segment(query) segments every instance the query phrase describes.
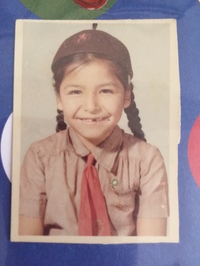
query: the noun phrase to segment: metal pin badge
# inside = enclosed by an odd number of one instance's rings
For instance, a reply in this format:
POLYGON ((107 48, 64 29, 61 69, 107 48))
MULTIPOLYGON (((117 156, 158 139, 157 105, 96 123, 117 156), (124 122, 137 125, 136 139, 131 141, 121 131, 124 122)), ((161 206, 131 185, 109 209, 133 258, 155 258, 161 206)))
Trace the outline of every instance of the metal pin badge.
POLYGON ((117 186, 118 184, 118 180, 116 179, 115 179, 111 180, 112 187, 113 186, 117 186))

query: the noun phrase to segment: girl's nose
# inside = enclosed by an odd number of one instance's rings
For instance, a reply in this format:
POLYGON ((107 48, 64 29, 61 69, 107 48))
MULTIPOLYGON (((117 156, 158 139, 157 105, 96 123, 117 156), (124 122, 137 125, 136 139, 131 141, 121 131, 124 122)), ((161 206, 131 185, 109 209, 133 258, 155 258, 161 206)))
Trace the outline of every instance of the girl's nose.
POLYGON ((85 98, 85 110, 92 113, 97 113, 100 109, 100 107, 97 95, 96 95, 93 93, 89 94, 87 94, 85 98))

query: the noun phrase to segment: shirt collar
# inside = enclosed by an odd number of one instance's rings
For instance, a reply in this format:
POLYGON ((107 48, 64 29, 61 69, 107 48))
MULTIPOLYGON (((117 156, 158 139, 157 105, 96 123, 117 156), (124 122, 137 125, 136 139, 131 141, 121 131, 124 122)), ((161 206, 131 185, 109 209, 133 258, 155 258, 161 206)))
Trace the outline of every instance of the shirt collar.
MULTIPOLYGON (((115 160, 121 148, 124 131, 117 126, 116 126, 110 136, 93 150, 92 153, 94 157, 98 164, 99 164, 105 168, 110 172, 112 169, 114 165, 115 160)), ((74 128, 69 128, 68 131, 69 132, 68 137, 69 135, 68 144, 68 148, 73 149, 75 153, 79 156, 83 157, 87 156, 90 152, 81 141, 76 133, 73 129, 74 128)))
POLYGON ((67 146, 69 149, 74 151, 78 156, 83 157, 87 156, 90 152, 86 147, 81 141, 80 139, 73 128, 69 127, 68 130, 68 135, 67 144, 68 144, 67 146))

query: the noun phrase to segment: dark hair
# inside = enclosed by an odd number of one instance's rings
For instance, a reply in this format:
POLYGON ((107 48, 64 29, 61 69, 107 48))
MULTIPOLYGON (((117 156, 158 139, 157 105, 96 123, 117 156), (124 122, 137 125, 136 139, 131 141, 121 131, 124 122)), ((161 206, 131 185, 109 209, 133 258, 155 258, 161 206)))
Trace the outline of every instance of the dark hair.
MULTIPOLYGON (((59 93, 60 85, 63 79, 65 73, 67 69, 71 64, 76 63, 79 65, 77 66, 85 65, 96 59, 101 59, 107 61, 109 66, 122 84, 125 90, 130 87, 131 91, 131 102, 129 107, 124 109, 128 119, 128 125, 135 137, 146 141, 142 127, 140 122, 139 111, 136 106, 134 93, 133 92, 133 85, 131 82, 129 85, 129 79, 128 75, 124 69, 120 64, 120 63, 104 55, 99 54, 83 53, 79 53, 73 55, 62 58, 56 65, 53 72, 54 86, 55 90, 57 94, 59 93)), ((57 110, 57 114, 56 118, 57 124, 56 131, 58 132, 67 128, 67 126, 64 120, 63 112, 61 110, 57 110)), ((69 73, 73 72, 77 68, 76 64, 73 69, 71 69, 69 73)))

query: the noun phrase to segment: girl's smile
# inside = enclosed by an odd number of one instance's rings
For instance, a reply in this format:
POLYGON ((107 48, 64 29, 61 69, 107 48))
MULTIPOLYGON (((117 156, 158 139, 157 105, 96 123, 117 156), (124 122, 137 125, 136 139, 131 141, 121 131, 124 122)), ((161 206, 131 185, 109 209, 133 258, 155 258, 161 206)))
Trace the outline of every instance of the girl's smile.
POLYGON ((109 119, 108 117, 103 118, 105 117, 101 118, 77 118, 79 119, 83 122, 89 124, 90 124, 93 123, 91 124, 99 123, 106 120, 110 120, 109 119))
POLYGON ((78 66, 74 64, 68 68, 62 81, 60 87, 59 95, 57 95, 57 99, 58 109, 63 110, 65 120, 76 132, 82 141, 88 148, 93 147, 90 145, 98 145, 110 135, 120 119, 124 108, 128 107, 130 103, 130 93, 129 88, 125 90, 123 86, 111 69, 107 61, 99 59, 94 60, 81 66, 78 66))

